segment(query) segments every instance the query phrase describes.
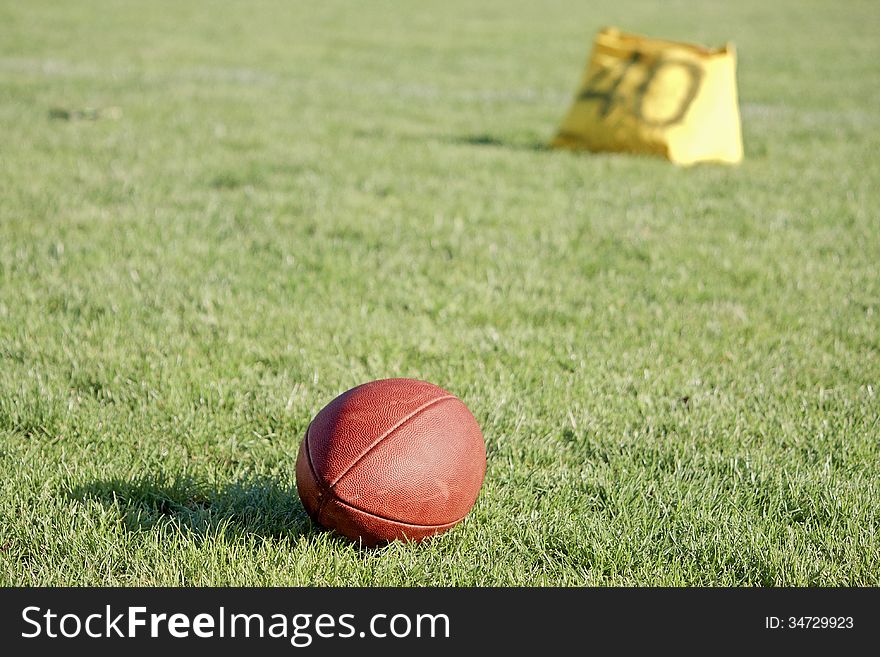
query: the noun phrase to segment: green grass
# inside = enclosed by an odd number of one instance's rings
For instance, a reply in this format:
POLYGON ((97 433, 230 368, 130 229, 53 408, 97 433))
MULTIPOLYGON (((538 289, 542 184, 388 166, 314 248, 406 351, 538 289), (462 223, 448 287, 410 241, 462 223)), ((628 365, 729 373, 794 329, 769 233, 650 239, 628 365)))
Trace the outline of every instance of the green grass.
POLYGON ((557 2, 299 3, 53 2, 42 0, 0 5, 0 585, 880 585, 880 98, 880 6, 875 2, 557 2), (311 526, 296 496, 294 462, 300 439, 311 417, 336 394, 363 381, 391 376, 426 378, 458 394, 474 412, 488 441, 488 472, 478 505, 459 527, 427 543, 364 552, 311 526), (571 102, 595 31, 607 24, 669 38, 737 45, 746 160, 741 166, 679 168, 659 159, 543 150, 571 102), (118 107, 122 116, 57 116, 63 111, 118 107))

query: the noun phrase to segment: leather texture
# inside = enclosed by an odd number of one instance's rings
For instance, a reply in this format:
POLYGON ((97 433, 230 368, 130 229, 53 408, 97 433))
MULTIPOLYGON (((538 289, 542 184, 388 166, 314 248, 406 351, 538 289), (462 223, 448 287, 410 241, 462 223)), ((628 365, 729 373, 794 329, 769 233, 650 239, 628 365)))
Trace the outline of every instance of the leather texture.
POLYGON ((418 540, 447 530, 462 520, 475 503, 484 478, 486 466, 485 443, 478 424, 463 402, 447 391, 431 383, 409 379, 386 379, 366 383, 341 394, 315 416, 301 444, 296 467, 297 489, 306 510, 315 522, 370 547, 395 539, 418 540))

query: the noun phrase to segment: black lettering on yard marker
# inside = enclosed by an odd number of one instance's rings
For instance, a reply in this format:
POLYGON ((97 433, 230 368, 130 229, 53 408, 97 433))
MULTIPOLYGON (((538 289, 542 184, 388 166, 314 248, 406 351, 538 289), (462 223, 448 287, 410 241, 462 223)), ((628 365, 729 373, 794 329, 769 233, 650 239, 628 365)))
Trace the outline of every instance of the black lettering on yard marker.
POLYGON ((648 70, 646 77, 636 90, 634 109, 634 114, 638 120, 649 126, 659 128, 671 126, 682 121, 699 90, 703 75, 701 68, 692 62, 674 59, 659 59, 648 70), (670 117, 659 120, 648 120, 643 113, 644 99, 647 92, 658 73, 666 66, 680 66, 688 73, 689 79, 688 89, 677 109, 670 117))
POLYGON ((641 60, 641 53, 635 51, 625 62, 614 67, 602 67, 588 80, 584 89, 578 96, 578 101, 601 100, 600 115, 603 119, 609 114, 613 106, 618 103, 617 90, 630 68, 641 60), (611 84, 607 89, 603 90, 598 87, 611 77, 611 84))

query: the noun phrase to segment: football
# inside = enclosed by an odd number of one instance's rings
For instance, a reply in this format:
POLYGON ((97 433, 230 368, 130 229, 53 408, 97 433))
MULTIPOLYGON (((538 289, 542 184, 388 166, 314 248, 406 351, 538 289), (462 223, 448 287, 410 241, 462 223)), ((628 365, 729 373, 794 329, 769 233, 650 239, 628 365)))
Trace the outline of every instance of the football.
POLYGON ((485 475, 486 453, 484 438, 476 420, 463 402, 451 393, 429 382, 399 378, 373 381, 348 390, 331 401, 313 418, 302 439, 296 465, 297 491, 308 514, 317 524, 369 547, 395 540, 417 541, 448 530, 462 520, 475 503, 485 475))

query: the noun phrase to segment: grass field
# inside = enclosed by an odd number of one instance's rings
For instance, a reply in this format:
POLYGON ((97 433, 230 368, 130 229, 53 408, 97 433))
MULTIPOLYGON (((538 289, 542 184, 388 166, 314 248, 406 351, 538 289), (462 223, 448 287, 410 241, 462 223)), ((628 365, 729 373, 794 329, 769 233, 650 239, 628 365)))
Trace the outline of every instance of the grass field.
POLYGON ((0 6, 0 585, 880 585, 880 66, 880 6, 875 2, 481 2, 198 2, 31 2, 0 6), (488 472, 478 505, 460 526, 430 542, 363 551, 311 526, 296 495, 294 467, 299 441, 312 416, 336 394, 363 381, 392 376, 426 378, 460 395, 480 422, 488 445, 488 472), (558 153, 544 148, 569 106, 596 30, 607 24, 663 37, 737 46, 746 161, 740 166, 677 167, 656 158, 558 153))

